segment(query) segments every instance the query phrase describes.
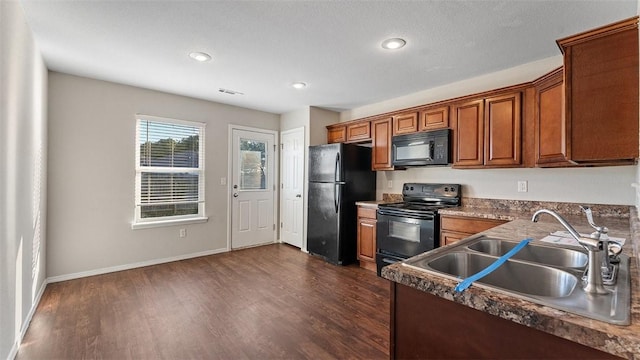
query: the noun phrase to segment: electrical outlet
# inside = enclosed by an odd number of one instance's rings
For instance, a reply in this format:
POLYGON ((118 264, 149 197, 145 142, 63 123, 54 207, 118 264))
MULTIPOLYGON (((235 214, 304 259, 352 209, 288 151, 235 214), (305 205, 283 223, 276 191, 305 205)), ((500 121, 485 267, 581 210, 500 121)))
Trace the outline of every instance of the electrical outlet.
POLYGON ((181 238, 185 238, 187 236, 186 231, 186 229, 180 229, 179 232, 179 237, 181 238))
POLYGON ((517 186, 518 184, 517 191, 520 192, 528 192, 528 181, 524 180, 526 181, 518 181, 517 186))

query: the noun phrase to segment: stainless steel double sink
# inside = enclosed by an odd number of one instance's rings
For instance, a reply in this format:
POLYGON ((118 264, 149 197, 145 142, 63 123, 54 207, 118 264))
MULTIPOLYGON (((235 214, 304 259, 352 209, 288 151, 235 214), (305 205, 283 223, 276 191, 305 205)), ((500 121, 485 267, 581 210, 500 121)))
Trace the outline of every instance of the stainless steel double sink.
MULTIPOLYGON (((580 248, 567 248, 543 244, 539 242, 531 242, 502 265, 488 275, 478 280, 472 285, 504 293, 536 303, 591 318, 619 325, 628 325, 630 321, 630 293, 629 258, 625 255, 620 255, 617 284, 605 287, 610 293, 602 295, 587 294, 583 289, 582 279, 587 267, 588 255, 580 248)), ((433 274, 449 278, 462 280, 484 269, 517 245, 518 241, 482 236, 475 236, 444 248, 423 254, 405 261, 403 265, 433 274)))

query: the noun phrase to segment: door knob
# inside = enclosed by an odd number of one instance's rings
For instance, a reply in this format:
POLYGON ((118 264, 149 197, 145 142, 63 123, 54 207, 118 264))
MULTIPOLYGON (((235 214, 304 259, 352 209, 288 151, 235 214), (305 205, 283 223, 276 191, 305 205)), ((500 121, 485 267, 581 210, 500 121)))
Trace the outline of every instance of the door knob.
POLYGON ((240 195, 237 193, 233 193, 233 197, 237 197, 240 195))
POLYGON ((296 196, 297 198, 301 198, 301 194, 297 194, 296 196))

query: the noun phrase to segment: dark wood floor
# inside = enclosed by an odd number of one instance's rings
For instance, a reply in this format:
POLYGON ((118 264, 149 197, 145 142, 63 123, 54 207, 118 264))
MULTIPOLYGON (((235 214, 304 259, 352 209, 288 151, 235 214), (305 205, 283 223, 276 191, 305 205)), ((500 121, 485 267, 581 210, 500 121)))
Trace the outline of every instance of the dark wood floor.
POLYGON ((48 285, 17 355, 16 359, 228 359, 308 358, 319 359, 388 359, 389 335, 389 286, 387 281, 356 266, 338 267, 303 253, 289 245, 276 244, 52 284, 48 285))

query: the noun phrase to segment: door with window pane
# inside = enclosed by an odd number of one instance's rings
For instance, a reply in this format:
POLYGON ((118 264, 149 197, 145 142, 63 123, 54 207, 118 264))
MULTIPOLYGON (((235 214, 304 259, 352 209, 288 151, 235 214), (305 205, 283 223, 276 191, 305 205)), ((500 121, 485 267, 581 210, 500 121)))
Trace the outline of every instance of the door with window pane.
POLYGON ((271 133, 266 133, 241 129, 232 129, 232 178, 231 197, 232 201, 231 220, 232 227, 231 236, 231 245, 233 249, 264 244, 273 242, 275 238, 274 199, 274 153, 275 135, 271 133))

